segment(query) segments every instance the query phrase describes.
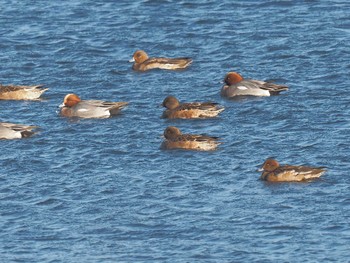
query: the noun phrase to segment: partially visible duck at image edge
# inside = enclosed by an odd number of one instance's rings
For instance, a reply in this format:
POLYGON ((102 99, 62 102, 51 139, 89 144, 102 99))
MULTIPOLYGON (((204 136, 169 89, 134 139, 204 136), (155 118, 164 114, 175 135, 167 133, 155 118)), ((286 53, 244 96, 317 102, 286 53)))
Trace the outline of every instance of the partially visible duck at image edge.
POLYGON ((0 122, 0 139, 17 139, 30 137, 36 133, 34 130, 38 128, 37 126, 31 126, 27 125, 10 123, 4 122, 0 122))
POLYGON ((38 85, 26 86, 20 85, 22 86, 14 85, 1 85, 0 83, 0 100, 36 100, 49 88, 43 88, 43 85, 38 85))

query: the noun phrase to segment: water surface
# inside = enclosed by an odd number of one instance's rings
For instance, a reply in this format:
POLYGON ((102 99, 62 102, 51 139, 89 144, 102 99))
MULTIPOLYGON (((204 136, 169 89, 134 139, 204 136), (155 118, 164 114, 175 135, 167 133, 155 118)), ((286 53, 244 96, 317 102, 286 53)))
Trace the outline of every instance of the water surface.
POLYGON ((349 117, 350 5, 348 1, 207 1, 102 1, 0 1, 0 57, 1 63, 0 84, 44 84, 50 88, 41 102, 0 101, 1 121, 35 124, 41 127, 41 134, 25 140, 1 141, 0 203, 1 257, 3 262, 301 262, 346 262, 349 258, 350 239, 349 156, 349 117), (78 93, 82 98, 129 101, 130 105, 119 117, 100 120, 67 120, 56 113, 66 93, 78 93), (270 80, 290 86, 290 90, 279 96, 234 101, 221 98, 219 94, 223 78, 228 71, 237 71, 247 78, 270 80), (326 166, 328 171, 321 180, 305 183, 272 184, 261 182, 256 169, 271 155, 283 163, 326 166), (209 120, 165 120, 160 118, 163 109, 157 106, 171 93, 183 101, 215 101, 227 107, 220 118, 209 120), (201 133, 221 137, 223 142, 217 152, 161 151, 162 131, 169 125, 177 126, 186 133, 201 133), (174 72, 156 70, 145 73, 133 72, 128 61, 136 49, 144 49, 152 56, 191 56, 195 61, 187 71, 174 72))

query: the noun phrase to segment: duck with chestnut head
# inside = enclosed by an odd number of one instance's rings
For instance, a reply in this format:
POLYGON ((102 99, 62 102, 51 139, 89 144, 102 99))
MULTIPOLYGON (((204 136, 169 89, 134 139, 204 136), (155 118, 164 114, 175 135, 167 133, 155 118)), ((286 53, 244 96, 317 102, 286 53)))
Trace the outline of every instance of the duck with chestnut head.
POLYGON ((91 118, 107 118, 117 114, 129 103, 125 102, 111 102, 99 100, 81 100, 79 96, 75 94, 67 94, 64 99, 63 103, 60 106, 61 110, 60 112, 62 116, 68 117, 91 118))
POLYGON ((262 80, 244 79, 238 72, 230 72, 226 74, 224 81, 225 83, 221 90, 221 95, 225 97, 229 97, 230 98, 238 96, 267 96, 276 95, 283 91, 288 90, 288 86, 276 84, 270 82, 260 81, 262 80))

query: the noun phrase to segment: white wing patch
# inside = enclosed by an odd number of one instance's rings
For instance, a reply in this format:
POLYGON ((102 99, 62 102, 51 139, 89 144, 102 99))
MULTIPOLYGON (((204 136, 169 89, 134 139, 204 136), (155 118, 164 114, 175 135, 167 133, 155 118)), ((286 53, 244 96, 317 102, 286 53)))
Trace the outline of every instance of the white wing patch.
POLYGON ((174 65, 175 64, 163 64, 162 68, 167 69, 173 69, 174 65))
POLYGON ((237 86, 237 89, 242 90, 247 90, 248 88, 244 86, 237 86))

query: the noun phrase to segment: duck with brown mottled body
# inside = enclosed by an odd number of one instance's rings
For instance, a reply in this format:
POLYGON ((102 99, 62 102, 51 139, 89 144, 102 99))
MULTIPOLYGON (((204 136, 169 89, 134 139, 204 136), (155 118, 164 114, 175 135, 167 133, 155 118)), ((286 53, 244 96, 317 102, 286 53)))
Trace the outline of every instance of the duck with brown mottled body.
POLYGON ((318 178, 327 171, 323 168, 319 167, 313 168, 315 167, 299 166, 285 165, 281 166, 276 160, 272 159, 267 159, 264 163, 262 167, 259 171, 262 171, 261 179, 266 181, 277 182, 298 182, 318 178))
POLYGON ((43 85, 26 86, 8 85, 0 85, 0 99, 3 100, 37 100, 48 88, 42 89, 43 85))
POLYGON ((200 102, 184 103, 180 103, 176 97, 172 96, 169 96, 164 99, 163 104, 162 102, 163 107, 167 108, 163 113, 163 118, 171 118, 169 119, 178 118, 183 119, 204 118, 210 118, 215 117, 225 109, 216 103, 210 102, 200 102))
POLYGON ((145 71, 153 69, 160 69, 173 70, 184 69, 188 67, 192 62, 192 58, 165 58, 161 57, 157 58, 149 58, 146 52, 142 50, 138 50, 133 54, 133 58, 128 62, 134 62, 132 68, 137 71, 145 71))
POLYGON ((110 102, 98 100, 81 100, 79 96, 75 94, 67 94, 64 99, 64 103, 60 105, 61 111, 61 115, 67 117, 91 118, 107 118, 120 113, 120 110, 124 108, 128 103, 126 102, 110 102))
POLYGON ((183 134, 181 132, 178 128, 173 126, 170 126, 165 129, 164 134, 165 139, 162 144, 161 148, 166 149, 183 149, 190 150, 207 151, 216 150, 220 143, 217 137, 211 137, 203 135, 183 134))
POLYGON ((281 85, 263 81, 250 79, 244 79, 239 73, 235 72, 229 72, 225 77, 224 81, 225 83, 221 90, 221 95, 225 97, 246 96, 267 96, 276 95, 283 91, 288 90, 288 87, 284 85, 281 85))
POLYGON ((32 130, 34 130, 39 127, 35 126, 31 126, 20 124, 1 122, 0 125, 0 139, 13 139, 26 138, 31 136, 35 134, 36 132, 32 130))

